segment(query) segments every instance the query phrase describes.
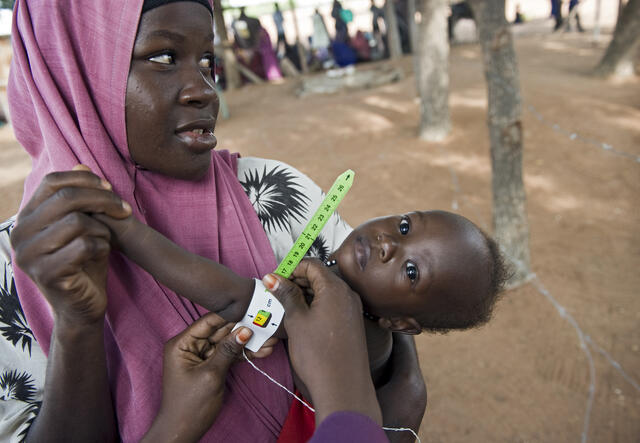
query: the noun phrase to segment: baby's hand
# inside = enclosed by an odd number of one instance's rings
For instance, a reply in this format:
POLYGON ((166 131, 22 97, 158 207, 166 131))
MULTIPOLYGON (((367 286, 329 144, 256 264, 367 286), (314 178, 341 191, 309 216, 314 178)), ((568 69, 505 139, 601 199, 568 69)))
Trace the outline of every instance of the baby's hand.
POLYGON ((141 228, 142 224, 132 215, 124 219, 116 219, 100 214, 94 214, 93 217, 107 226, 111 232, 111 240, 112 246, 120 250, 124 250, 125 246, 133 239, 138 242, 144 242, 144 232, 141 228))

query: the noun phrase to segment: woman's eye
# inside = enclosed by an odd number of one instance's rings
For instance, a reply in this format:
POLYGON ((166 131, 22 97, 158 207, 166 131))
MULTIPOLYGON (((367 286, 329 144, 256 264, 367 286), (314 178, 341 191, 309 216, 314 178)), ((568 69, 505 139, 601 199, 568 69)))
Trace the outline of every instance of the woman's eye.
POLYGON ((213 60, 212 56, 206 56, 201 59, 199 63, 200 67, 210 69, 213 67, 213 60))
POLYGON ((418 268, 413 263, 409 261, 406 265, 406 269, 407 277, 413 282, 417 280, 419 274, 418 273, 418 268))
POLYGON ((410 229, 410 224, 407 218, 405 217, 404 216, 400 222, 399 228, 400 232, 402 235, 406 235, 409 233, 410 229))
POLYGON ((150 57, 149 58, 148 60, 154 62, 154 63, 169 64, 173 63, 173 56, 165 53, 166 54, 161 54, 150 57))

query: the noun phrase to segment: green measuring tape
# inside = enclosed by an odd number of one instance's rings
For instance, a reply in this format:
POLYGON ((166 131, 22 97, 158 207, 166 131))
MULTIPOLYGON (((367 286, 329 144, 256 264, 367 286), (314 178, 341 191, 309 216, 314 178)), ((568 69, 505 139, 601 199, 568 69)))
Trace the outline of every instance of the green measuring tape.
POLYGON ((302 232, 287 255, 278 266, 275 273, 285 278, 289 277, 305 255, 340 202, 352 186, 355 174, 352 170, 347 170, 337 178, 319 207, 302 232))

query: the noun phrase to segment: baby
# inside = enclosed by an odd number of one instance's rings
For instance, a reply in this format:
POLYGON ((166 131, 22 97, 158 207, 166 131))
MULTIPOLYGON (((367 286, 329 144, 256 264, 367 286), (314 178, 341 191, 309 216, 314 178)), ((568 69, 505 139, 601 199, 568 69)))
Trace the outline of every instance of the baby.
POLYGON ((357 227, 331 256, 327 264, 336 266, 340 275, 361 298, 368 317, 373 317, 380 326, 394 331, 417 334, 424 330, 445 332, 452 329, 467 329, 488 322, 494 304, 505 280, 505 268, 496 243, 469 220, 459 215, 442 211, 425 211, 372 219, 357 227))
MULTIPOLYGON (((425 211, 372 219, 354 229, 326 262, 361 297, 365 311, 368 342, 372 373, 381 368, 390 355, 392 344, 391 331, 417 335, 423 330, 438 332, 476 327, 488 321, 494 304, 506 278, 505 268, 496 243, 469 220, 459 215, 443 211, 425 211)), ((247 309, 254 290, 254 280, 239 276, 224 266, 184 250, 151 228, 131 217, 121 222, 101 217, 113 230, 116 244, 124 254, 152 274, 158 281, 179 294, 230 321, 240 321, 247 309)))

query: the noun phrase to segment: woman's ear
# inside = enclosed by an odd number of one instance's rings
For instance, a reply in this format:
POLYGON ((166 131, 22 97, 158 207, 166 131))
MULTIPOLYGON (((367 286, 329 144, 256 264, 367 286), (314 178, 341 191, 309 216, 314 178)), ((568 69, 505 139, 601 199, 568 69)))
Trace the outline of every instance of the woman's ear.
POLYGON ((418 322, 412 317, 392 317, 388 318, 382 317, 378 320, 378 324, 380 327, 388 329, 394 332, 398 332, 411 335, 416 335, 422 333, 422 328, 418 322))

